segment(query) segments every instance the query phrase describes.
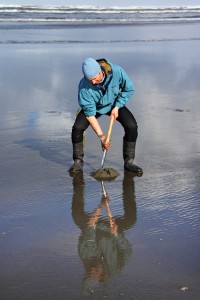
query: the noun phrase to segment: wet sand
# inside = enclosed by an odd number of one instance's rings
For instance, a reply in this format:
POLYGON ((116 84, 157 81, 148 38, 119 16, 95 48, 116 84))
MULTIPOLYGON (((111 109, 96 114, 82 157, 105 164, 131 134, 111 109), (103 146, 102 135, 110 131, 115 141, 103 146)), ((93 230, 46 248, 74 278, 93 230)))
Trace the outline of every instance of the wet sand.
MULTIPOLYGON (((72 35, 74 40, 78 40, 87 32, 91 43, 70 42, 66 44, 49 42, 54 31, 28 29, 30 43, 25 42, 27 38, 27 31, 9 31, 9 40, 17 37, 22 43, 1 43, 0 48, 0 116, 0 189, 1 193, 0 210, 0 300, 35 299, 39 300, 62 299, 114 299, 169 300, 184 299, 197 300, 199 296, 200 269, 199 262, 199 243, 200 151, 200 92, 199 77, 200 41, 198 24, 183 25, 184 30, 173 25, 158 26, 108 27, 102 44, 95 41, 103 38, 103 32, 83 28, 63 29, 60 34, 68 36, 72 35), (115 123, 112 131, 111 148, 105 160, 105 167, 112 167, 121 174, 113 181, 104 183, 107 199, 103 197, 102 184, 89 175, 100 167, 102 154, 98 140, 93 131, 89 128, 86 133, 85 160, 83 176, 70 177, 67 171, 72 162, 71 130, 78 107, 77 102, 77 85, 81 76, 81 62, 86 56, 105 57, 123 66, 134 82, 136 91, 128 106, 132 111, 138 123, 139 131, 136 153, 136 163, 144 169, 144 176, 134 178, 123 171, 122 146, 123 131, 119 124, 115 123), (142 39, 136 42, 107 42, 108 37, 115 39, 119 31, 122 36, 129 31, 142 39), (39 37, 48 39, 47 43, 34 43, 34 39, 39 37), (164 40, 166 33, 173 34, 173 41, 164 40), (152 34, 155 40, 150 41, 152 34)), ((100 122, 105 132, 109 122, 108 117, 101 117, 100 122)))

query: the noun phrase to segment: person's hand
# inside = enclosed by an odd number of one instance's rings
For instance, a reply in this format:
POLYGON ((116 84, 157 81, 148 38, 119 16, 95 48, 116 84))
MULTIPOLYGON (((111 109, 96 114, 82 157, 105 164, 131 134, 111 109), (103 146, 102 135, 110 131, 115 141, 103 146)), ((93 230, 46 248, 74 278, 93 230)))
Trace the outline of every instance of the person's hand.
POLYGON ((101 146, 103 151, 106 150, 108 151, 110 147, 110 142, 106 143, 106 137, 105 139, 101 141, 101 146))
POLYGON ((114 107, 111 112, 111 116, 115 117, 114 118, 115 121, 118 117, 118 112, 119 108, 118 107, 114 107))
POLYGON ((105 150, 109 150, 110 146, 110 142, 106 143, 106 137, 103 135, 102 135, 98 138, 100 138, 102 150, 104 151, 105 150))

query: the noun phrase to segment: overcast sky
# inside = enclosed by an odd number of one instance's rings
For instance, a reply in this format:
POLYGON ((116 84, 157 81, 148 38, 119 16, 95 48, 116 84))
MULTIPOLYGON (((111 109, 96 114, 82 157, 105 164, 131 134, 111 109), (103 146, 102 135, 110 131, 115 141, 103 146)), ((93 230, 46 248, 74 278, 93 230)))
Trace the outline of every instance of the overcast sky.
POLYGON ((28 5, 53 5, 57 6, 62 5, 82 5, 103 6, 109 7, 112 6, 122 6, 120 7, 127 6, 190 6, 195 5, 200 6, 200 0, 122 0, 89 0, 0 0, 0 4, 11 5, 11 4, 28 5))

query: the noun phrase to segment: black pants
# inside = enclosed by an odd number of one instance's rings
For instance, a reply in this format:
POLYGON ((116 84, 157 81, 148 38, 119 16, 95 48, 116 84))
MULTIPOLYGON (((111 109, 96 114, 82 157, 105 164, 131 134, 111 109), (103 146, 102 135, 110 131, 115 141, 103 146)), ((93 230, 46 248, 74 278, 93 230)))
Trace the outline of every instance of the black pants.
MULTIPOLYGON (((128 142, 136 142, 138 134, 138 128, 137 123, 133 115, 128 108, 124 106, 124 107, 120 108, 119 110, 118 117, 116 120, 123 126, 125 134, 124 136, 124 140, 128 142)), ((74 124, 72 128, 72 143, 79 143, 83 141, 83 132, 88 128, 89 124, 89 123, 84 114, 83 110, 81 110, 77 116, 74 124)), ((97 113, 95 118, 99 118, 101 115, 97 113)), ((111 111, 107 113, 108 117, 110 115, 111 111)))

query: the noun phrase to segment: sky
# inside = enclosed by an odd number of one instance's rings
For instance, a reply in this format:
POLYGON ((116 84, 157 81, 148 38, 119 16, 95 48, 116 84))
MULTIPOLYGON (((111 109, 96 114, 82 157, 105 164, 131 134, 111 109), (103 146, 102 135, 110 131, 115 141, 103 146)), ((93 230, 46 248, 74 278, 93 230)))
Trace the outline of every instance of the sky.
POLYGON ((118 6, 122 7, 127 6, 191 6, 193 5, 200 6, 200 1, 198 0, 144 0, 123 0, 125 1, 119 0, 66 0, 0 0, 0 5, 13 5, 11 4, 18 5, 53 5, 57 6, 64 5, 78 5, 103 6, 105 7, 118 6))

